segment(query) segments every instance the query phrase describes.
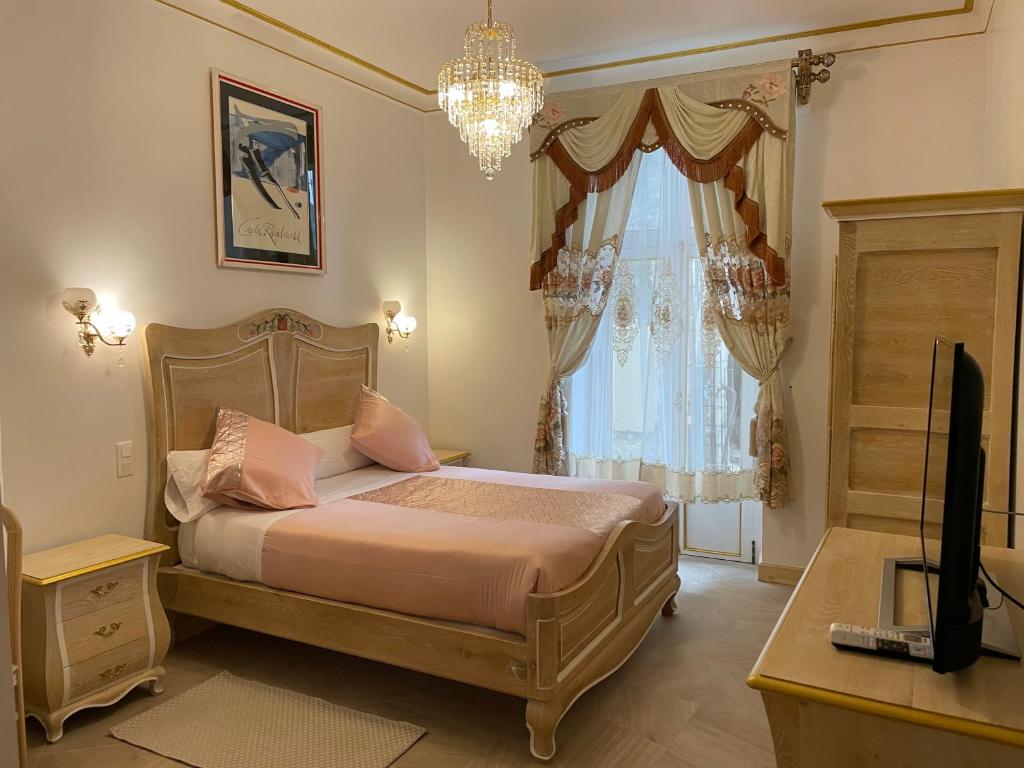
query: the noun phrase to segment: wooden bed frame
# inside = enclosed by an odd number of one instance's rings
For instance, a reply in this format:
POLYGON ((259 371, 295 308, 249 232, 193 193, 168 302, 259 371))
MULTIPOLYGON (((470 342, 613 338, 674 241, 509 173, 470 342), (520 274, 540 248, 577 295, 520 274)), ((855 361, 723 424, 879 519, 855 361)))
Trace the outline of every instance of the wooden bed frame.
POLYGON ((159 573, 160 596, 169 613, 194 616, 371 659, 524 698, 532 756, 544 762, 555 756, 555 728, 576 698, 620 667, 640 645, 659 613, 673 614, 680 581, 677 574, 678 506, 672 503, 658 523, 624 522, 613 531, 588 571, 574 584, 561 592, 528 596, 526 636, 333 601, 200 572, 181 565, 177 547, 177 524, 164 507, 167 452, 210 447, 217 407, 236 408, 299 433, 352 424, 360 385, 377 386, 378 326, 371 324, 349 328, 332 327, 291 309, 270 309, 220 329, 187 329, 151 324, 144 332, 149 424, 149 495, 146 530, 148 538, 168 545, 159 573))

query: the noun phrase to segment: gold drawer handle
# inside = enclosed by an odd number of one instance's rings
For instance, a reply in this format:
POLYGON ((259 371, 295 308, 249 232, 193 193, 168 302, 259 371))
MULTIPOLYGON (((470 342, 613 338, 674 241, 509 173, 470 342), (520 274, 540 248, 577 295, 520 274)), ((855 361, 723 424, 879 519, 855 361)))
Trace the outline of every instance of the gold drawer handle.
POLYGON ((111 679, 121 674, 126 668, 127 664, 119 664, 115 666, 107 669, 100 673, 99 676, 104 679, 111 679))
POLYGON ((104 626, 95 631, 93 634, 105 639, 112 636, 121 628, 122 624, 121 622, 113 622, 108 626, 104 626))
POLYGON ((100 585, 89 591, 98 597, 103 597, 110 593, 118 587, 120 583, 119 581, 108 582, 106 585, 100 585))

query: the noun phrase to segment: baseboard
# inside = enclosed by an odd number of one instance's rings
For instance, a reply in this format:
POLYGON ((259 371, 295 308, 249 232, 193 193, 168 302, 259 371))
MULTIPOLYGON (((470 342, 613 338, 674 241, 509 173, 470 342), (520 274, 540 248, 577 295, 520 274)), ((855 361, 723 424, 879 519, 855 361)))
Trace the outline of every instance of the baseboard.
POLYGON ((758 580, 764 582, 792 586, 796 585, 803 573, 804 569, 799 567, 780 565, 765 563, 758 564, 758 580))

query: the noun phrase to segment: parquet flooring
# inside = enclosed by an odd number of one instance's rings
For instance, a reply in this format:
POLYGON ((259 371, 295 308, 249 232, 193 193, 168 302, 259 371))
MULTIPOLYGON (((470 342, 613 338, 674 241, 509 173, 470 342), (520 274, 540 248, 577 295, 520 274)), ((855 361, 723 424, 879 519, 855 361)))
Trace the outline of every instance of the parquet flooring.
MULTIPOLYGON (((769 731, 759 695, 745 686, 745 679, 790 593, 787 587, 758 583, 753 566, 683 557, 679 568, 683 584, 677 616, 659 619, 642 646, 622 669, 582 697, 569 712, 557 732, 559 750, 553 765, 571 768, 765 768, 774 765, 769 731)), ((67 721, 64 738, 55 745, 46 744, 39 725, 29 720, 30 768, 168 768, 182 765, 117 741, 108 735, 110 727, 226 669, 235 675, 285 687, 374 714, 419 723, 429 732, 395 764, 395 768, 504 768, 536 766, 529 756, 522 700, 376 663, 228 627, 217 627, 176 648, 167 659, 166 694, 156 698, 137 690, 115 707, 80 712, 67 721)), ((301 755, 293 768, 302 768, 301 755)))

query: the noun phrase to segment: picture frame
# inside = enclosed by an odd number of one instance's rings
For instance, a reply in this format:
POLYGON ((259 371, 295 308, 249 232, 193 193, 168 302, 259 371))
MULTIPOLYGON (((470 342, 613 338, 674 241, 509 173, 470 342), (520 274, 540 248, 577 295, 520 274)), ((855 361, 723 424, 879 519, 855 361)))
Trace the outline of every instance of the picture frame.
POLYGON ((213 68, 211 72, 213 112, 215 199, 217 226, 217 262, 220 267, 283 271, 308 274, 324 274, 324 226, 322 185, 321 108, 213 68))

